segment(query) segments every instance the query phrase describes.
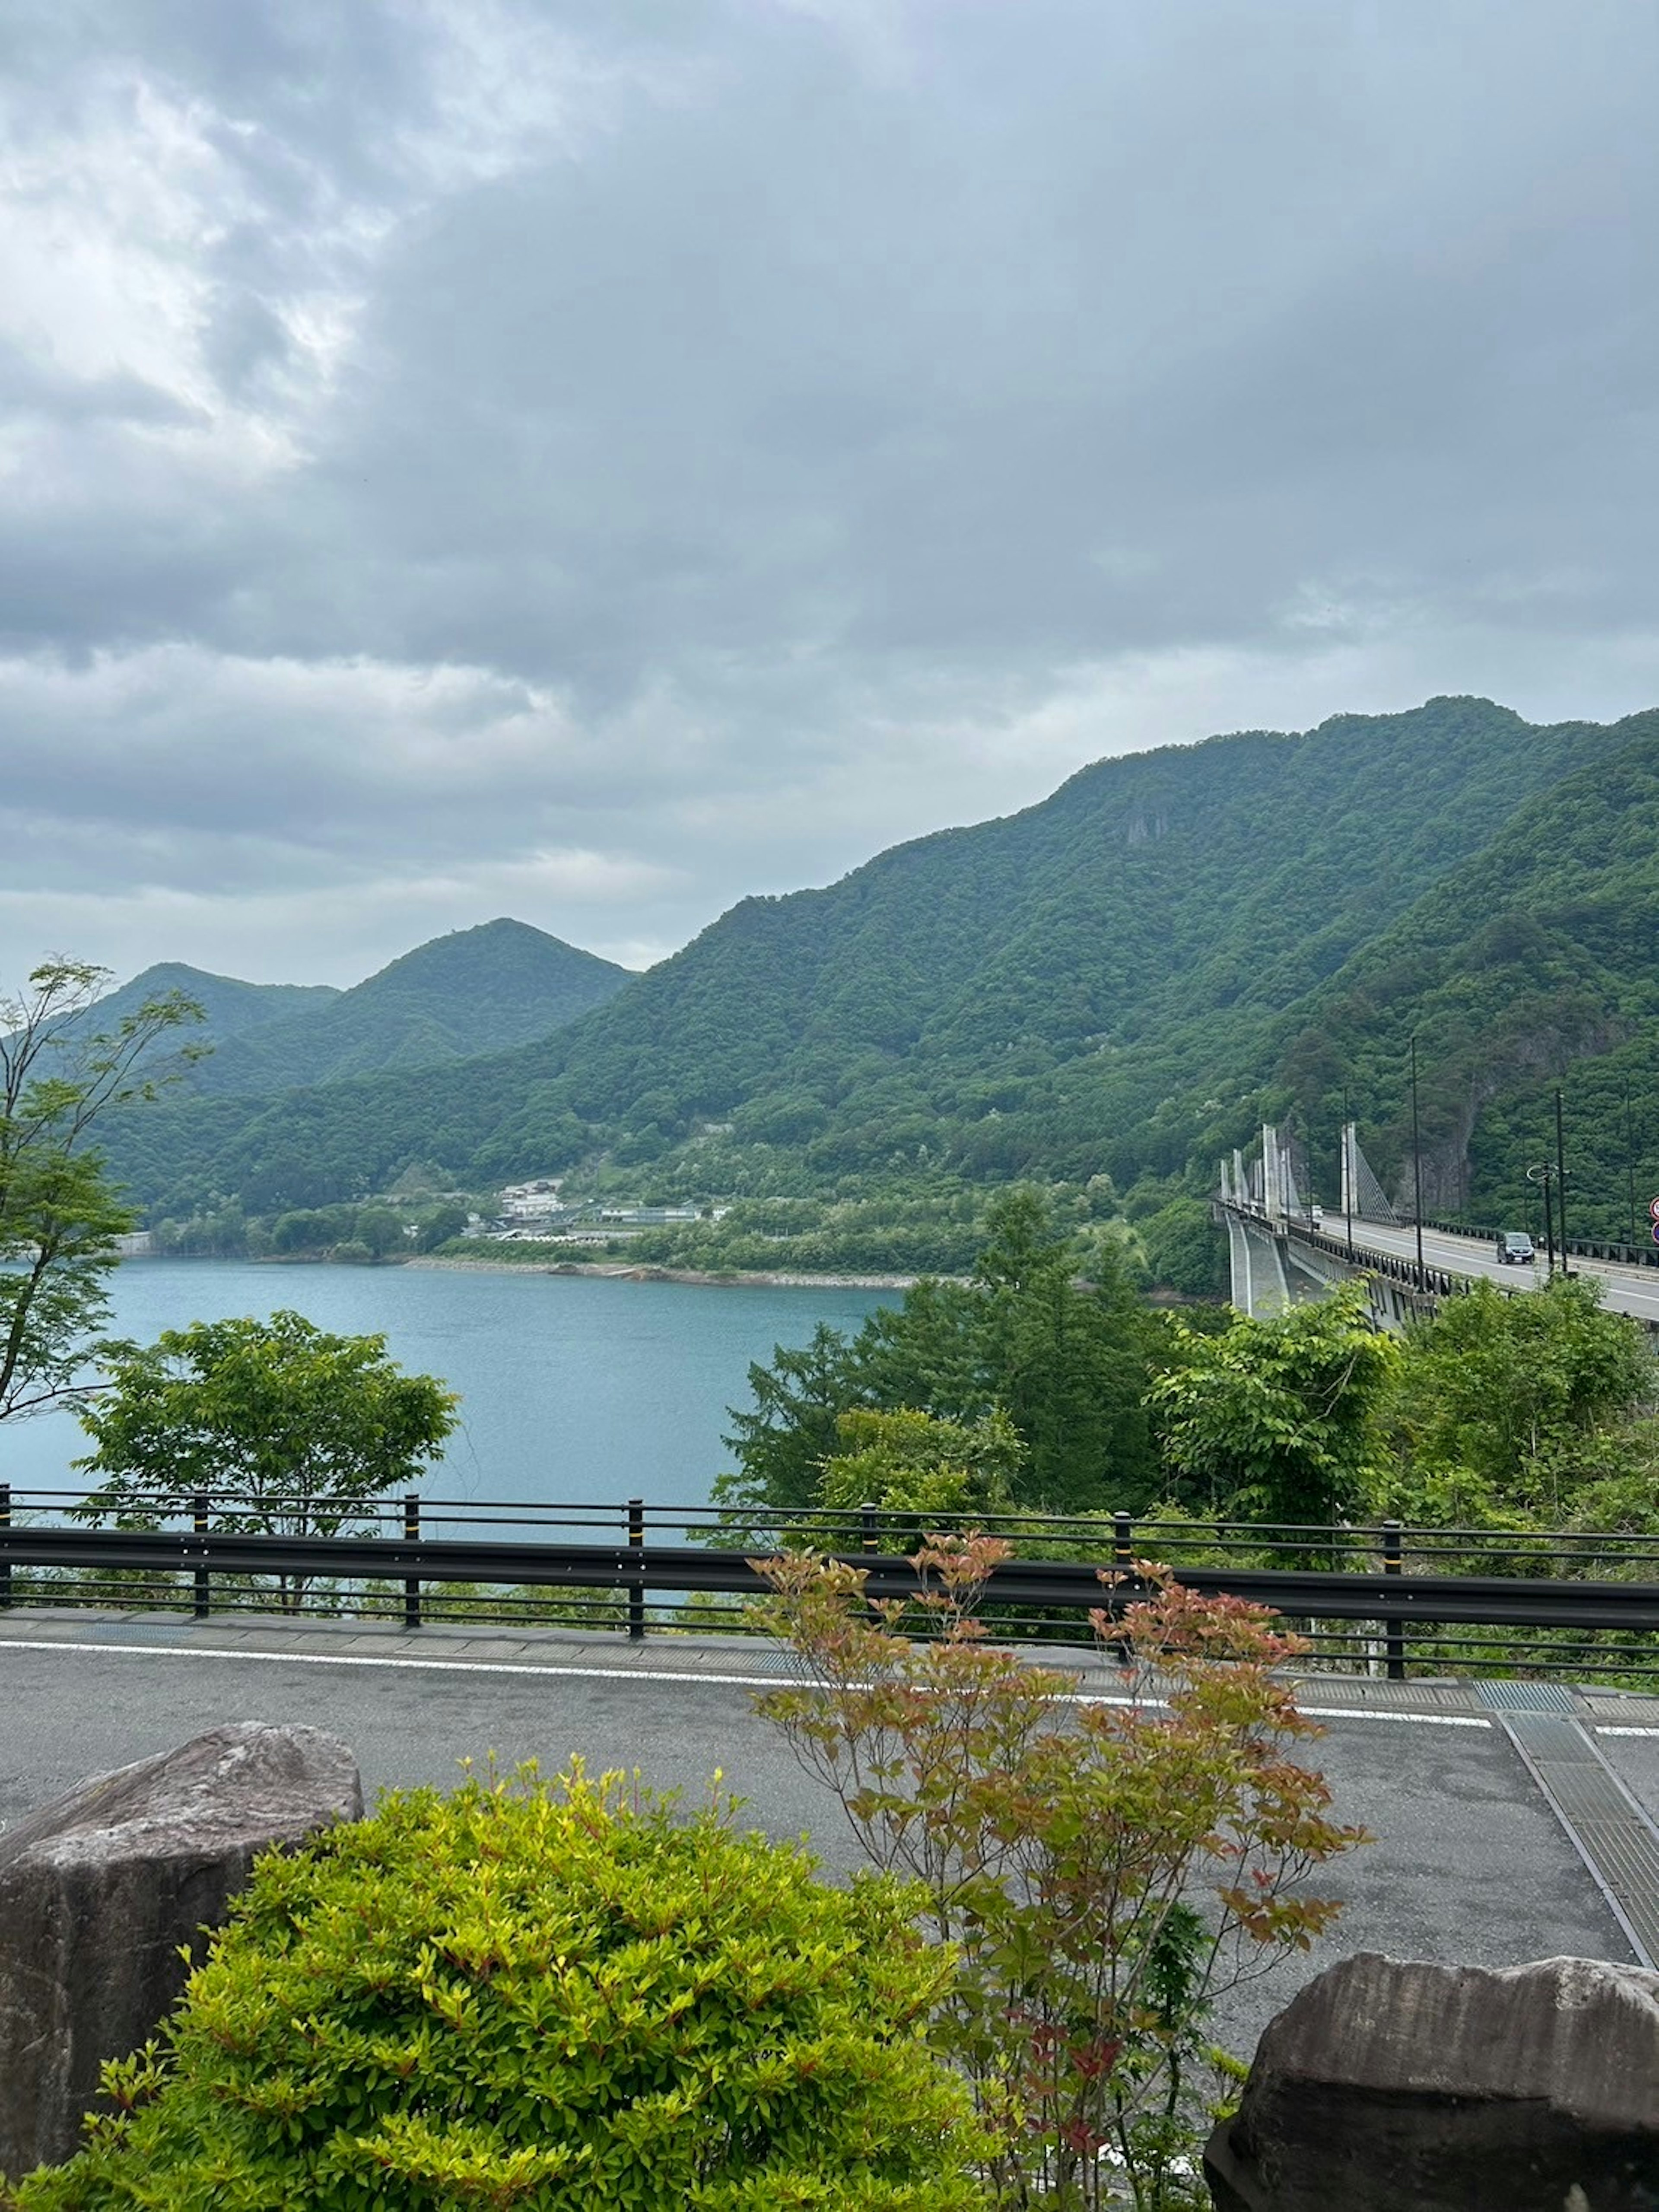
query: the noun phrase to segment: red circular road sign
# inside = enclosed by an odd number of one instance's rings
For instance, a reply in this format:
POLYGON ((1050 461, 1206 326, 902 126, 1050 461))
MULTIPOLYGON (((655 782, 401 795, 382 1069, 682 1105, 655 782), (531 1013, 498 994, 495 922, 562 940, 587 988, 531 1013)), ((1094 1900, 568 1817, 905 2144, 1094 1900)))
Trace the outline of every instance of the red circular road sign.
POLYGON ((1656 1224, 1659 1225, 1659 1197, 1656 1197, 1650 1203, 1650 1214, 1656 1224))

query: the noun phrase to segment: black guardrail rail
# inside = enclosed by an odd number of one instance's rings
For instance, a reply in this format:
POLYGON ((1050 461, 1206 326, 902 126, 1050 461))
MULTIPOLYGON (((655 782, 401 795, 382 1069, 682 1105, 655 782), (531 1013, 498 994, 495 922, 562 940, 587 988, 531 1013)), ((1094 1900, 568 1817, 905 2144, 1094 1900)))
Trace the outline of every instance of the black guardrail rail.
MULTIPOLYGON (((648 1540, 643 1508, 633 1506, 623 1542, 559 1542, 422 1536, 278 1534, 204 1526, 168 1529, 113 1528, 0 1520, 0 1607, 18 1601, 17 1571, 32 1568, 184 1578, 167 1595, 204 1619, 220 1603, 246 1602, 238 1578, 258 1577, 276 1585, 285 1611, 306 1611, 307 1584, 325 1580, 336 1612, 340 1583, 378 1584, 398 1595, 405 1627, 422 1625, 426 1589, 450 1585, 615 1594, 624 1602, 613 1625, 642 1638, 650 1595, 759 1597, 767 1586, 751 1561, 773 1548, 760 1543, 751 1551, 648 1540)), ((1295 1623, 1372 1623, 1379 1632, 1374 1653, 1394 1675, 1403 1674, 1408 1641, 1444 1626, 1651 1637, 1659 1628, 1659 1582, 1404 1571, 1403 1532, 1390 1526, 1381 1532, 1255 1530, 1262 1547, 1335 1551, 1348 1534, 1376 1533, 1386 1553, 1383 1566, 1264 1568, 1249 1563, 1177 1565, 1173 1571, 1188 1588, 1265 1603, 1295 1623)), ((992 1568, 984 1597, 998 1624, 1018 1636, 1020 1615, 1083 1623, 1094 1607, 1114 1613, 1144 1588, 1128 1569, 1134 1538, 1127 1516, 1096 1532, 1112 1540, 1115 1565, 1085 1558, 1007 1559, 992 1568)), ((909 1559, 871 1548, 825 1551, 865 1570, 871 1598, 914 1599, 928 1586, 909 1559)), ((1616 1664, 1650 1672, 1659 1659, 1646 1645, 1619 1646, 1616 1664)), ((1161 1548, 1170 1530, 1155 1524, 1145 1532, 1148 1547, 1161 1548)), ((1562 1537, 1554 1542, 1583 1547, 1612 1540, 1562 1537)), ((1451 1532, 1425 1532, 1412 1542, 1432 1544, 1451 1532)), ((1496 1551, 1492 1531, 1473 1539, 1496 1551)))

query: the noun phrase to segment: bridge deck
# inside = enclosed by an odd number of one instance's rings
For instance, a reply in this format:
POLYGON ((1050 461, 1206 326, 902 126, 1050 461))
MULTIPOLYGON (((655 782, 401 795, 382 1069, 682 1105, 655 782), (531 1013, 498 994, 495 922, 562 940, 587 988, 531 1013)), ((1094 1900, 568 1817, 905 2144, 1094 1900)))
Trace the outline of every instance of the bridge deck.
MULTIPOLYGON (((1284 1219, 1274 1224, 1255 1208, 1222 1207, 1230 1237, 1234 1303, 1261 1317, 1281 1310, 1288 1297, 1287 1277, 1302 1273, 1315 1285, 1339 1279, 1348 1271, 1344 1251, 1347 1228, 1341 1218, 1327 1215, 1318 1231, 1310 1231, 1304 1221, 1284 1219)), ((1539 1287, 1547 1278, 1547 1257, 1541 1251, 1530 1268, 1503 1264, 1492 1240, 1424 1227, 1421 1257, 1429 1276, 1489 1280, 1510 1291, 1539 1287)), ((1571 1270, 1600 1280, 1607 1308, 1630 1314, 1649 1328, 1659 1331, 1659 1268, 1649 1269, 1573 1254, 1571 1270)), ((1389 1263, 1395 1274, 1395 1303, 1410 1304, 1409 1283, 1417 1256, 1417 1233, 1412 1225, 1389 1225, 1356 1218, 1352 1224, 1353 1269, 1359 1273, 1377 1258, 1389 1263)), ((1393 1327, 1395 1317, 1378 1315, 1393 1327)))
MULTIPOLYGON (((1425 1227, 1422 1234, 1425 1265, 1469 1278, 1490 1279, 1510 1289, 1534 1287, 1545 1279, 1546 1259, 1541 1249, 1532 1269, 1500 1263, 1492 1241, 1459 1236, 1425 1227)), ((1659 1328, 1659 1272, 1573 1255, 1570 1262, 1573 1273, 1595 1277, 1603 1284, 1606 1304, 1659 1328)), ((1393 1227, 1355 1220, 1354 1243, 1397 1259, 1413 1261, 1416 1250, 1415 1230, 1409 1226, 1393 1227)), ((1327 1216, 1323 1234, 1340 1238, 1344 1236, 1344 1223, 1327 1216)))

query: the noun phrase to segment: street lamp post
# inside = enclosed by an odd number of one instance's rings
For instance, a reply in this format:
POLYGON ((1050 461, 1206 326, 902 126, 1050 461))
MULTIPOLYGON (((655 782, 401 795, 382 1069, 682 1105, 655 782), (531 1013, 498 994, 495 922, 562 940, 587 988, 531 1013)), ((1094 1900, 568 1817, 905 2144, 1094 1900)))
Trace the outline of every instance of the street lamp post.
POLYGON ((1341 1136, 1342 1158, 1341 1170, 1345 1210, 1346 1246, 1349 1257, 1353 1254, 1353 1217, 1354 1146, 1351 1132, 1349 1090, 1345 1084, 1343 1094, 1343 1119, 1341 1136))
POLYGON ((1551 1194, 1551 1183, 1555 1170, 1547 1162, 1535 1164, 1526 1170, 1527 1180, 1541 1188, 1548 1275, 1553 1278, 1555 1269, 1553 1203, 1551 1194))
POLYGON ((1633 1129, 1630 1083, 1627 1077, 1624 1084, 1624 1095, 1627 1175, 1628 1223, 1627 1243, 1634 1257, 1636 1244, 1636 1196, 1633 1129))
POLYGON ((1556 1135, 1556 1200, 1559 1233, 1561 1270, 1564 1277, 1570 1277, 1572 1272, 1569 1261, 1567 1223, 1565 1206, 1565 1181, 1562 1093, 1558 1087, 1554 1101, 1556 1135))
POLYGON ((1414 1212, 1417 1285, 1420 1291, 1426 1285, 1423 1245, 1421 1163, 1418 1093, 1416 1042, 1414 1031, 1410 1039, 1410 1064, 1414 1191, 1414 1212))

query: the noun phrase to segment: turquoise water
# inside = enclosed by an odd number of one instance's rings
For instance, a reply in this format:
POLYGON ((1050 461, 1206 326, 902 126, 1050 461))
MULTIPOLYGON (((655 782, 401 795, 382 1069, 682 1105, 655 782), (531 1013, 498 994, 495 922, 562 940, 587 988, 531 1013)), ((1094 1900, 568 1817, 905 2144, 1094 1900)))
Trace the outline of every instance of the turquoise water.
MULTIPOLYGON (((144 1342, 189 1322, 292 1308, 331 1331, 386 1334, 390 1353, 407 1369, 436 1374, 462 1395, 462 1425, 422 1487, 429 1497, 536 1503, 612 1503, 636 1496, 662 1505, 704 1504, 714 1475, 732 1462, 720 1439, 729 1405, 746 1403, 748 1364, 770 1359, 775 1344, 804 1345, 820 1320, 850 1331, 896 1292, 690 1285, 526 1273, 203 1261, 129 1261, 117 1272, 112 1332, 144 1342)), ((73 1416, 53 1414, 0 1426, 0 1475, 25 1488, 58 1488, 78 1482, 69 1464, 88 1444, 73 1416)))

